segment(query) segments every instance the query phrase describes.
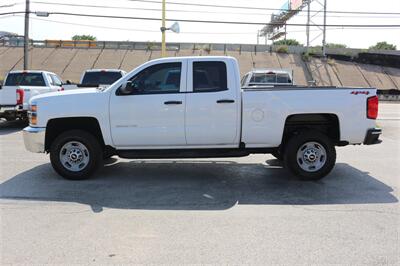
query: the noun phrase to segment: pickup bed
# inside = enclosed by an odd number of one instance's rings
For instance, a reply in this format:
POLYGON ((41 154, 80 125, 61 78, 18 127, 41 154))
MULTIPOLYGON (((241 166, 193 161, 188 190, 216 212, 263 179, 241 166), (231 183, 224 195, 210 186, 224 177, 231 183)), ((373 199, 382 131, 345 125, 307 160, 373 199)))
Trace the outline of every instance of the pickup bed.
POLYGON ((237 59, 230 57, 182 57, 156 59, 141 65, 107 88, 66 91, 37 96, 31 99, 30 115, 30 126, 24 129, 24 140, 26 148, 33 152, 50 152, 50 160, 56 172, 68 179, 83 179, 94 173, 102 164, 102 159, 115 155, 124 158, 174 158, 233 157, 246 156, 253 153, 270 153, 282 160, 291 172, 303 179, 312 180, 321 178, 328 174, 334 166, 336 158, 335 146, 342 146, 350 144, 379 144, 380 129, 374 126, 378 111, 378 101, 375 88, 302 87, 298 86, 257 88, 240 86, 240 75, 237 59))
POLYGON ((26 118, 30 97, 44 93, 58 91, 62 89, 62 81, 56 74, 45 71, 10 71, 6 77, 3 86, 0 86, 0 118, 4 118, 8 120, 13 120, 17 118, 26 118))

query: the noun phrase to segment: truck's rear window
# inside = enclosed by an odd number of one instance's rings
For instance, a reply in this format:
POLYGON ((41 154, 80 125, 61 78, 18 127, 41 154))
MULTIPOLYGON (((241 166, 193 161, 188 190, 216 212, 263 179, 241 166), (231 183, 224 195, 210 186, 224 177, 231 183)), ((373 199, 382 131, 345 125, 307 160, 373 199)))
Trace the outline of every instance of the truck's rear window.
POLYGON ((279 74, 273 73, 254 73, 250 81, 251 85, 263 83, 270 84, 284 84, 291 83, 291 80, 288 74, 282 73, 277 73, 279 74))
POLYGON ((122 76, 121 72, 109 72, 106 71, 102 72, 86 72, 82 81, 82 84, 87 85, 85 84, 94 85, 108 85, 112 84, 116 81, 122 77, 122 76))
POLYGON ((42 73, 9 73, 7 77, 5 82, 5 86, 46 86, 42 73))

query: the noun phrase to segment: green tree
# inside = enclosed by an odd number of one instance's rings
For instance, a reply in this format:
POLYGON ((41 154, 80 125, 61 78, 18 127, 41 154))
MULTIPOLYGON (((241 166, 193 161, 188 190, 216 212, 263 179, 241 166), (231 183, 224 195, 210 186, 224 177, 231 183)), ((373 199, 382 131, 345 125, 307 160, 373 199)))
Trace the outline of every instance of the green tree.
POLYGON ((333 43, 327 43, 326 46, 328 48, 347 48, 347 45, 343 44, 333 43))
POLYGON ((297 40, 293 39, 288 39, 284 40, 280 40, 273 43, 275 45, 282 45, 293 46, 297 46, 301 45, 297 40))
POLYGON ((72 38, 72 40, 76 41, 85 40, 96 41, 96 37, 95 37, 91 35, 74 35, 72 38))
POLYGON ((388 42, 384 41, 382 42, 378 42, 376 45, 369 47, 369 49, 374 50, 395 50, 398 48, 395 45, 387 43, 388 42))

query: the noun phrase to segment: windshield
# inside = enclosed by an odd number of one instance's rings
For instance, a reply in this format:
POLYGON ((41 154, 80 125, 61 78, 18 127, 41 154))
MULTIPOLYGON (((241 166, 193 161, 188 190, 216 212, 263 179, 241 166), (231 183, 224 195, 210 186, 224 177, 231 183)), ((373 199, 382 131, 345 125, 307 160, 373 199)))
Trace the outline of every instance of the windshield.
POLYGON ((87 85, 108 85, 112 84, 116 81, 122 77, 122 76, 121 72, 109 72, 103 71, 105 72, 86 72, 82 81, 82 84, 87 85))
POLYGON ((6 79, 5 86, 46 86, 42 73, 10 73, 7 77, 6 79))

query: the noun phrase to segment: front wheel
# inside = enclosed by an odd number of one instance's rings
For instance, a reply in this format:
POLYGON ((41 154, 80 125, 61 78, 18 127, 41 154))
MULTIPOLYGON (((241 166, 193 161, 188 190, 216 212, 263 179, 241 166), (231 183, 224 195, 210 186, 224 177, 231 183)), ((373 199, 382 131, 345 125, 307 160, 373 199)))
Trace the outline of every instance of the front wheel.
POLYGON ((317 131, 304 131, 292 137, 287 143, 284 155, 286 167, 295 175, 304 180, 318 180, 326 176, 334 167, 336 160, 336 150, 331 140, 325 135, 317 131))
POLYGON ((61 134, 53 141, 50 150, 50 157, 51 163, 55 171, 66 179, 77 180, 87 179, 90 176, 98 169, 102 162, 102 150, 96 138, 92 135, 84 131, 78 130, 72 130, 61 134))

